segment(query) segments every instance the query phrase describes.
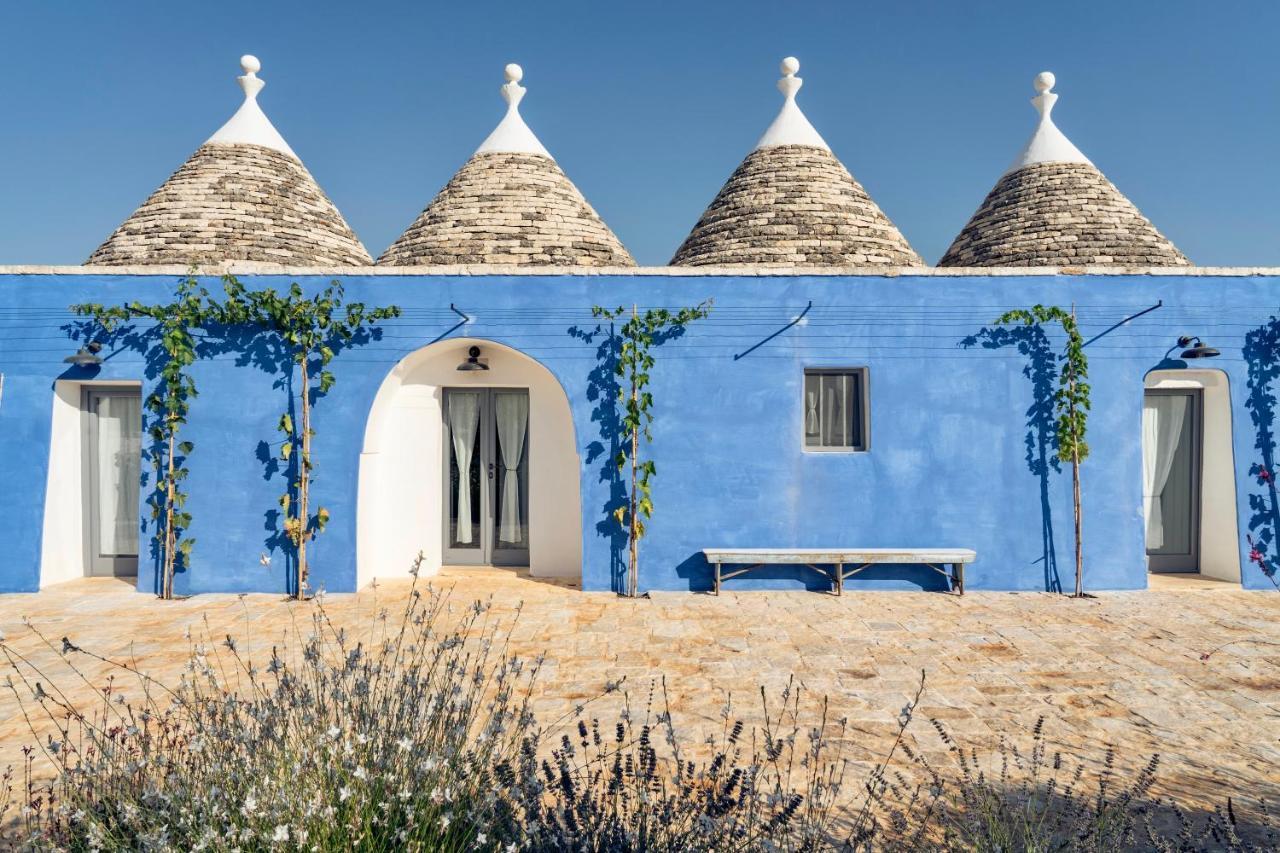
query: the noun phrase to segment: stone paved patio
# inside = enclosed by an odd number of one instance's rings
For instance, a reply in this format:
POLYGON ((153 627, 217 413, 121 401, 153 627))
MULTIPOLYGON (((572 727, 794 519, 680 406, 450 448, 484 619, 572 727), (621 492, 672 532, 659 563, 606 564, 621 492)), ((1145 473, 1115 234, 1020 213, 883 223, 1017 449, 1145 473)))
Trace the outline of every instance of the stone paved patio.
MULTIPOLYGON (((943 720, 965 745, 990 746, 1002 735, 1023 740, 1041 715, 1052 743, 1087 746, 1100 759, 1104 743, 1119 746, 1121 763, 1136 767, 1155 751, 1163 755, 1160 790, 1185 802, 1218 803, 1229 793, 1278 799, 1280 785, 1280 647, 1239 642, 1275 636, 1280 622, 1280 595, 1244 592, 1228 585, 1173 583, 1145 592, 1103 594, 1083 602, 1049 594, 846 593, 843 598, 806 592, 698 594, 655 593, 652 599, 634 601, 527 578, 510 571, 453 569, 432 580, 462 603, 490 597, 517 653, 548 653, 536 708, 545 719, 597 694, 606 681, 624 676, 642 702, 652 678, 665 675, 677 723, 688 728, 718 727, 726 694, 754 720, 761 685, 776 693, 793 673, 812 697, 829 696, 835 716, 847 715, 853 730, 845 749, 856 762, 872 762, 887 748, 899 713, 925 670, 928 685, 919 713, 943 720), (1231 642, 1206 661, 1199 656, 1231 642)), ((92 695, 22 623, 24 615, 56 642, 64 635, 88 649, 119 658, 135 655, 142 670, 173 681, 186 658, 188 626, 220 640, 228 631, 262 649, 274 642, 311 608, 270 595, 209 595, 165 604, 113 580, 83 580, 33 595, 0 596, 0 625, 11 648, 22 653, 80 702, 92 695)), ((408 591, 407 578, 353 595, 328 597, 325 606, 338 624, 367 625, 380 607, 398 608, 408 591)), ((21 763, 21 746, 33 741, 12 694, 0 695, 0 766, 21 763)), ((911 731, 926 750, 939 750, 937 738, 922 719, 911 731)), ((91 680, 99 681, 104 668, 89 668, 91 680)))

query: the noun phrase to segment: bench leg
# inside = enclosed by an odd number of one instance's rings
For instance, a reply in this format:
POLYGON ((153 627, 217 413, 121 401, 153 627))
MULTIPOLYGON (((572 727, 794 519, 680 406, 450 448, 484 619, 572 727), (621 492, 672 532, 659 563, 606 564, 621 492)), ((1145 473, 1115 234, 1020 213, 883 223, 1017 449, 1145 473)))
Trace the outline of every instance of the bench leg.
POLYGON ((838 562, 835 566, 836 571, 835 584, 835 592, 837 596, 842 596, 843 588, 843 581, 844 577, 843 572, 843 564, 838 562))
POLYGON ((715 564, 714 583, 714 595, 719 596, 721 588, 721 564, 718 560, 715 564))
POLYGON ((961 597, 964 593, 964 563, 955 563, 953 566, 953 588, 961 597))

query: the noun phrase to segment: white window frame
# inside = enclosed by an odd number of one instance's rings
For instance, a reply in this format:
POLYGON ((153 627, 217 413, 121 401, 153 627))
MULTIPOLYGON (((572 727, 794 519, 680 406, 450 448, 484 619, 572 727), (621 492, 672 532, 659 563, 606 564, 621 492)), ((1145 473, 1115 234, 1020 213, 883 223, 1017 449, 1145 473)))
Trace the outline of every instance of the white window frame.
POLYGON ((812 365, 803 368, 799 396, 800 406, 799 427, 799 440, 803 452, 823 454, 848 454, 869 452, 871 443, 870 426, 870 371, 866 365, 844 366, 812 365), (860 427, 861 443, 851 446, 808 446, 805 440, 805 422, 806 410, 805 389, 809 375, 849 375, 858 374, 860 391, 855 398, 854 416, 860 427))

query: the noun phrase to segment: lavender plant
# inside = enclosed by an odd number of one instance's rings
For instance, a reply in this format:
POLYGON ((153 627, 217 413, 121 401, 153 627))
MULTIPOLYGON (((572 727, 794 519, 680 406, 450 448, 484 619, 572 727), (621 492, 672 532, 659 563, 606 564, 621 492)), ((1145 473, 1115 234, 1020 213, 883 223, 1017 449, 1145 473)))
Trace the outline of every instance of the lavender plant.
POLYGON ((622 683, 607 684, 599 695, 620 694, 625 709, 613 725, 588 716, 590 701, 559 718, 538 723, 529 708, 541 662, 508 654, 506 629, 483 602, 460 608, 446 594, 417 584, 418 560, 404 611, 394 618, 385 609, 359 634, 335 624, 319 593, 311 617, 268 653, 253 643, 247 610, 244 636, 214 639, 208 626, 191 638, 189 659, 179 684, 167 685, 139 671, 136 665, 36 633, 82 683, 93 685, 103 698, 93 709, 78 708, 57 678, 7 642, 0 643, 11 673, 8 684, 34 731, 48 731, 28 760, 23 808, 10 843, 35 850, 671 850, 816 849, 837 834, 834 823, 846 765, 832 750, 831 729, 843 737, 843 722, 804 729, 800 687, 788 686, 777 709, 766 704, 764 726, 751 730, 724 708, 724 730, 697 761, 665 708, 655 712, 652 690, 643 714, 634 713, 622 683), (53 781, 38 782, 37 757, 55 770, 53 781), (104 685, 88 674, 102 667, 113 674, 104 685))

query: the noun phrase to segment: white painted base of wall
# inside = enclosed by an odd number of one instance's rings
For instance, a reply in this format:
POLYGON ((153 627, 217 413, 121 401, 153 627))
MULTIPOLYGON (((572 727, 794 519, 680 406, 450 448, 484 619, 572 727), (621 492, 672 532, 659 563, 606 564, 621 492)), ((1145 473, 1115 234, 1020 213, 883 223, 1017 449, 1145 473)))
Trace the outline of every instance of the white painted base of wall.
POLYGON ((84 442, 82 399, 84 389, 90 387, 141 387, 139 382, 115 381, 83 381, 57 380, 54 385, 52 407, 50 453, 45 498, 39 588, 87 576, 85 526, 84 521, 84 442))
POLYGON ((1207 577, 1241 583, 1240 544, 1236 499, 1236 484, 1229 382, 1225 373, 1216 369, 1155 370, 1145 377, 1145 388, 1156 389, 1196 388, 1202 390, 1203 413, 1203 431, 1200 530, 1200 573, 1207 577))
POLYGON ((530 573, 535 576, 580 580, 582 532, 579 461, 568 398, 557 380, 544 366, 514 349, 480 339, 449 339, 414 352, 398 363, 381 385, 370 412, 360 464, 357 518, 357 583, 360 588, 377 578, 404 578, 418 553, 423 553, 422 575, 436 574, 442 564, 444 512, 442 403, 444 387, 491 387, 529 389, 529 507, 530 573), (479 346, 490 370, 466 372, 456 370, 472 345, 479 346))

